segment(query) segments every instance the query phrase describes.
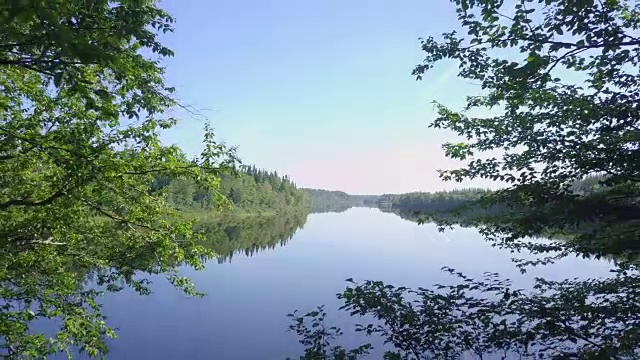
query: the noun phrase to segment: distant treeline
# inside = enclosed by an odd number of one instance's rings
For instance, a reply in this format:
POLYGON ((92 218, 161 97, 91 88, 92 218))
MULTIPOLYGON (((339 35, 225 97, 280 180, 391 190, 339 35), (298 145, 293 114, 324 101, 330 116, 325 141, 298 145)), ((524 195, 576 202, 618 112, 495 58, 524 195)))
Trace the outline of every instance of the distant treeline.
POLYGON ((334 191, 328 190, 303 188, 302 190, 307 194, 310 202, 311 212, 341 212, 353 207, 376 207, 378 196, 376 195, 351 195, 341 191, 334 191))
POLYGON ((469 202, 480 199, 482 195, 486 195, 489 191, 484 189, 474 188, 466 189, 435 192, 431 193, 427 192, 417 192, 401 194, 385 194, 379 197, 377 201, 378 207, 384 210, 389 210, 394 209, 402 211, 431 212, 445 212, 457 209, 469 202))
POLYGON ((277 173, 259 169, 254 166, 243 166, 232 173, 221 175, 221 182, 218 192, 212 193, 202 190, 193 179, 171 179, 167 177, 158 176, 155 181, 157 190, 164 190, 168 202, 179 209, 189 211, 213 210, 214 197, 225 196, 233 205, 233 210, 241 212, 270 211, 280 212, 294 208, 308 208, 309 204, 306 194, 295 185, 286 175, 281 176, 277 173))
MULTIPOLYGON (((509 225, 526 205, 521 208, 515 204, 507 206, 498 202, 488 206, 477 201, 481 199, 483 195, 492 195, 491 191, 486 189, 471 188, 467 189, 429 193, 421 192, 394 195, 390 194, 382 195, 378 200, 378 207, 385 212, 392 212, 404 219, 416 222, 434 222, 442 224, 454 224, 466 227, 474 227, 484 224, 490 224, 509 225)), ((576 227, 567 226, 562 229, 554 228, 547 228, 543 232, 531 235, 567 239, 597 229, 599 225, 594 219, 594 222, 576 227)), ((593 194, 604 189, 603 183, 606 179, 602 176, 589 176, 570 185, 571 192, 579 196, 593 194)), ((604 254, 616 254, 618 245, 614 243, 609 243, 602 246, 604 254)))
MULTIPOLYGON (((487 209, 480 206, 467 206, 471 203, 482 198, 482 196, 491 194, 491 190, 478 188, 468 188, 448 191, 432 192, 419 192, 400 194, 385 194, 380 196, 377 200, 377 206, 384 210, 391 211, 435 213, 441 213, 459 210, 464 214, 469 215, 477 213, 480 211, 487 212, 487 209)), ((582 180, 571 184, 571 190, 576 194, 581 195, 590 194, 599 190, 602 188, 601 182, 606 179, 602 176, 589 176, 582 180)), ((504 211, 503 207, 497 205, 492 207, 491 212, 504 211)))
MULTIPOLYGON (((499 203, 489 206, 473 201, 480 199, 483 194, 491 195, 490 190, 476 189, 464 189, 455 191, 428 193, 413 193, 397 195, 382 195, 378 201, 379 208, 385 212, 391 212, 407 220, 417 222, 434 222, 441 225, 459 225, 465 227, 492 226, 496 229, 511 229, 515 221, 519 220, 528 208, 526 201, 521 204, 513 203, 508 206, 499 203)), ((560 226, 547 226, 538 232, 528 234, 527 236, 539 236, 570 241, 578 249, 590 249, 589 253, 595 256, 602 256, 639 261, 640 246, 635 239, 623 233, 619 236, 611 236, 613 229, 602 218, 594 217, 588 222, 574 223, 568 222, 560 226)), ((637 198, 623 198, 621 202, 613 189, 607 185, 605 176, 595 176, 587 177, 570 185, 571 194, 593 201, 584 205, 599 208, 604 214, 611 213, 606 210, 611 207, 625 208, 624 200, 631 203, 638 202, 637 198)), ((635 219, 620 217, 617 226, 633 228, 635 219)), ((538 217, 531 217, 531 221, 540 221, 538 217)))

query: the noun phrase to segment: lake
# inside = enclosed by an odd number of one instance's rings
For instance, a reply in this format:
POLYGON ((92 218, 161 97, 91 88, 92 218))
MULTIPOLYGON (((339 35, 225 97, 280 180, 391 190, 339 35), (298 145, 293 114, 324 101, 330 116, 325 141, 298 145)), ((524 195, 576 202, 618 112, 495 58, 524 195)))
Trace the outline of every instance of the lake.
MULTIPOLYGON (((474 229, 460 228, 439 233, 434 224, 418 225, 392 214, 369 208, 353 208, 341 213, 310 214, 305 221, 293 220, 281 225, 279 230, 271 230, 267 221, 243 235, 239 253, 230 256, 233 244, 225 244, 227 253, 218 261, 212 259, 200 273, 186 268, 183 273, 193 278, 199 290, 209 294, 204 298, 189 298, 177 291, 162 278, 153 278, 152 295, 144 298, 128 291, 107 295, 103 301, 109 324, 118 328, 119 339, 112 341, 108 359, 283 359, 300 355, 301 348, 294 334, 286 331, 289 321, 286 315, 294 310, 307 311, 325 303, 330 321, 347 328, 354 320, 337 310, 340 304, 334 295, 346 287, 345 279, 352 278, 357 281, 372 279, 399 285, 426 287, 435 283, 451 283, 454 279, 440 270, 445 265, 473 276, 480 276, 484 271, 496 272, 513 279, 516 286, 526 286, 535 275, 555 279, 571 277, 605 277, 610 267, 608 262, 568 258, 553 265, 534 269, 523 276, 510 260, 513 255, 507 251, 491 247, 474 229), (247 241, 253 239, 258 246, 251 246, 247 241)), ((224 229, 225 239, 232 239, 244 230, 240 223, 229 229, 224 229)), ((344 343, 349 345, 360 344, 364 338, 354 338, 346 331, 344 343)))

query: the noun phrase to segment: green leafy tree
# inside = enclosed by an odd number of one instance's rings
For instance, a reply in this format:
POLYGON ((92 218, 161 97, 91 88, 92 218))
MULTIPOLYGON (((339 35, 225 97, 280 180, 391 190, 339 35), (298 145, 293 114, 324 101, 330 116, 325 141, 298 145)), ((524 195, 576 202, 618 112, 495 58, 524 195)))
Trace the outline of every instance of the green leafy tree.
POLYGON ((505 358, 521 356, 560 359, 631 359, 640 357, 640 279, 636 262, 640 233, 640 148, 640 75, 637 70, 640 59, 640 2, 615 0, 592 1, 522 0, 508 3, 500 0, 453 0, 464 36, 455 31, 443 34, 442 41, 431 37, 421 41, 426 60, 413 71, 418 80, 440 60, 457 61, 460 77, 480 84, 481 94, 468 97, 465 108, 459 111, 437 103, 438 116, 430 127, 452 130, 467 141, 444 144, 447 157, 468 162, 463 168, 440 172, 442 180, 461 181, 476 178, 501 180, 509 184, 506 188, 484 194, 478 204, 485 206, 505 205, 510 209, 492 222, 490 216, 479 229, 495 245, 515 250, 527 249, 544 257, 519 264, 524 272, 527 265, 545 264, 574 252, 586 256, 615 255, 615 267, 610 278, 555 281, 537 278, 532 289, 513 289, 509 282, 489 273, 485 279, 471 279, 451 269, 445 269, 463 280, 457 285, 412 290, 370 281, 353 285, 340 295, 351 314, 375 319, 357 329, 380 336, 396 349, 386 356, 396 359, 484 358, 489 355, 505 358), (569 231, 589 227, 570 241, 535 242, 524 239, 550 228, 569 231), (575 186, 576 182, 598 176, 593 192, 575 186), (485 158, 482 153, 502 149, 503 155, 485 158), (481 116, 483 109, 492 109, 495 115, 481 116))
POLYGON ((164 189, 171 204, 180 209, 188 211, 191 217, 207 217, 215 208, 210 205, 208 199, 219 194, 229 200, 234 212, 240 212, 253 215, 265 212, 273 214, 287 212, 307 212, 308 204, 306 193, 296 187, 294 183, 288 179, 282 178, 275 173, 260 170, 259 181, 256 181, 256 176, 251 171, 258 170, 248 170, 244 167, 222 175, 219 188, 213 189, 213 194, 199 187, 194 179, 177 178, 164 180, 159 177, 155 180, 156 189, 164 189), (277 186, 270 185, 278 183, 277 186))
POLYGON ((0 358, 43 358, 50 354, 75 348, 94 356, 106 353, 105 338, 116 335, 106 324, 96 299, 103 290, 116 291, 128 285, 144 294, 149 292, 146 281, 137 274, 165 273, 173 284, 191 294, 196 294, 190 281, 177 275, 176 265, 186 264, 199 268, 210 252, 195 243, 198 236, 167 202, 154 181, 155 174, 191 179, 201 187, 216 188, 220 174, 236 160, 231 150, 215 142, 211 129, 205 128, 204 137, 205 149, 199 158, 187 161, 178 147, 161 145, 157 132, 175 125, 176 119, 166 115, 168 110, 178 105, 172 96, 173 89, 165 85, 160 59, 173 53, 158 41, 158 34, 172 31, 173 18, 150 1, 136 2, 105 1, 79 2, 57 0, 45 1, 6 1, 0 10, 0 186, 0 358), (48 320, 58 329, 50 336, 42 335, 32 324, 48 320), (87 278, 93 279, 91 287, 84 284, 87 278))
POLYGON ((472 141, 446 144, 445 153, 452 158, 469 161, 466 168, 441 172, 442 179, 458 181, 475 178, 502 180, 512 185, 485 199, 491 203, 500 201, 522 206, 514 213, 510 229, 494 228, 490 231, 508 230, 512 235, 507 242, 549 227, 562 229, 586 222, 599 222, 599 232, 582 236, 585 247, 575 242, 572 250, 589 253, 600 244, 620 244, 620 251, 629 246, 628 239, 639 237, 637 224, 640 170, 639 144, 640 138, 638 98, 639 75, 636 70, 640 57, 640 40, 635 32, 640 23, 640 6, 637 1, 590 1, 567 4, 556 1, 521 1, 510 7, 499 1, 456 1, 458 18, 469 35, 463 39, 454 32, 445 34, 442 43, 430 38, 423 40, 422 48, 427 54, 426 60, 413 71, 418 78, 438 61, 449 59, 459 61, 460 77, 481 83, 484 94, 469 97, 464 112, 453 111, 442 104, 436 104, 439 116, 430 126, 452 130, 472 141), (576 193, 572 187, 573 182, 598 174, 606 175, 601 184, 608 189, 593 195, 576 193), (468 116, 471 109, 501 108, 501 115, 487 117, 468 116), (481 154, 494 149, 505 150, 504 156, 482 159, 481 154), (516 54, 503 54, 502 48, 514 49, 516 54), (580 82, 571 81, 578 73, 580 82))

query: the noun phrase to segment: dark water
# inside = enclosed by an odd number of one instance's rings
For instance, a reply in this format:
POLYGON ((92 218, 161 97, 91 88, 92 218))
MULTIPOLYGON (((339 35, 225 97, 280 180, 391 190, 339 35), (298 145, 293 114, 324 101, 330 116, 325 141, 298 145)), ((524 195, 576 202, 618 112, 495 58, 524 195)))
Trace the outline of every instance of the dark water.
MULTIPOLYGON (((154 278, 153 295, 144 298, 127 291, 105 297, 104 308, 110 324, 119 328, 119 339, 111 343, 110 359, 283 359, 301 354, 295 335, 286 331, 288 320, 285 315, 296 309, 305 311, 323 303, 330 314, 329 320, 347 328, 353 320, 336 310, 339 304, 334 295, 346 287, 345 279, 352 277, 356 280, 375 279, 399 285, 418 286, 452 282, 452 278, 442 272, 441 267, 446 265, 471 275, 479 276, 486 271, 497 272, 504 276, 513 278, 516 285, 525 286, 534 275, 552 278, 606 276, 609 266, 605 261, 592 261, 573 258, 521 275, 510 260, 511 254, 486 244, 474 229, 458 229, 441 233, 432 225, 418 225, 377 209, 355 208, 342 213, 310 214, 304 227, 291 235, 301 223, 300 219, 287 222, 274 231, 267 222, 243 232, 242 223, 220 235, 227 240, 239 238, 243 244, 233 258, 226 254, 220 262, 213 260, 202 273, 185 269, 184 273, 192 277, 200 290, 209 294, 203 299, 188 298, 175 290, 161 278, 154 278), (251 247, 250 238, 263 245, 251 247)), ((359 344, 361 338, 346 337, 344 344, 359 344)), ((232 241, 224 246, 231 252, 232 241)))

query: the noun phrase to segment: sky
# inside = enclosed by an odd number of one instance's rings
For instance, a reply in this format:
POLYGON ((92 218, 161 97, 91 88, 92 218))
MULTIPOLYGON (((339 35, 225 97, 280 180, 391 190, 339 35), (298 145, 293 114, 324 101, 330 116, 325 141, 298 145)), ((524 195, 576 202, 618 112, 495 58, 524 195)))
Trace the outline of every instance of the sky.
POLYGON ((465 95, 479 92, 479 86, 457 77, 457 63, 443 63, 435 68, 420 82, 411 75, 412 68, 423 60, 418 38, 433 36, 459 28, 453 5, 444 0, 215 0, 167 1, 160 4, 176 18, 175 32, 163 37, 163 42, 175 51, 175 56, 165 61, 168 84, 176 87, 179 101, 198 110, 201 116, 185 115, 177 127, 163 135, 163 141, 181 146, 189 155, 200 152, 204 117, 211 123, 221 141, 237 147, 242 162, 288 175, 298 186, 345 191, 354 194, 374 194, 440 190, 463 186, 488 186, 489 183, 444 183, 438 178, 437 169, 456 168, 458 163, 445 158, 441 145, 456 138, 452 132, 427 128, 435 116, 432 104, 434 100, 456 109, 462 108, 465 95))

